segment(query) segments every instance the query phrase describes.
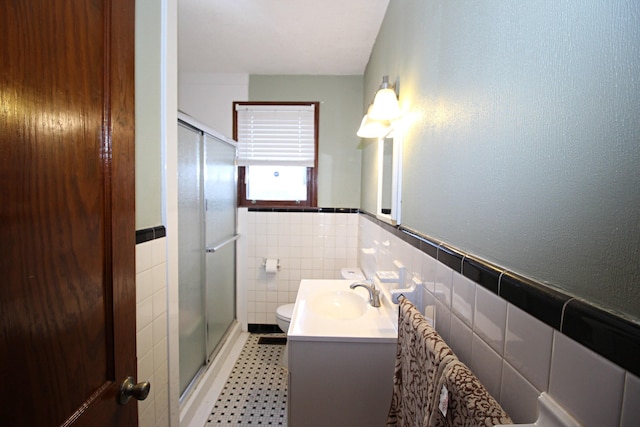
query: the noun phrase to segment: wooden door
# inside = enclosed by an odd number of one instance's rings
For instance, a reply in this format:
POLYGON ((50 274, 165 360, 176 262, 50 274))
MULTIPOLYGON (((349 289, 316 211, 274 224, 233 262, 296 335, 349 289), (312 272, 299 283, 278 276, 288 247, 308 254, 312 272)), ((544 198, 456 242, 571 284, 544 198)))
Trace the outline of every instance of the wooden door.
POLYGON ((115 398, 124 377, 136 375, 135 346, 135 281, 134 164, 134 0, 0 0, 0 424, 10 426, 137 426, 137 404, 118 405, 115 398))

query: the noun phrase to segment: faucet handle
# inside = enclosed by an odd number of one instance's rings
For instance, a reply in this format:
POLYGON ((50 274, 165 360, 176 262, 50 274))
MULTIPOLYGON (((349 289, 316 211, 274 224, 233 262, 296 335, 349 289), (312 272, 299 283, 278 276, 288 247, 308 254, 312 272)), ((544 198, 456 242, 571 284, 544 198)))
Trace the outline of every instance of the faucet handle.
POLYGON ((380 297, 380 290, 373 288, 372 291, 371 300, 370 302, 373 307, 377 307, 376 308, 381 306, 380 297))
POLYGON ((369 294, 369 303, 374 307, 380 307, 380 297, 379 299, 380 292, 374 285, 369 282, 362 281, 358 281, 353 283, 349 287, 350 289, 354 289, 357 287, 362 287, 366 288, 369 294))

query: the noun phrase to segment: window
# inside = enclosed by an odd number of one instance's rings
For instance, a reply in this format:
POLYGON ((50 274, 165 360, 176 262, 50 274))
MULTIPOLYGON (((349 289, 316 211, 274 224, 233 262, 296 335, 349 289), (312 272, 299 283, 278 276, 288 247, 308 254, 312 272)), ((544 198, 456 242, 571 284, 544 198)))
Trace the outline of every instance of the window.
POLYGON ((272 103, 234 102, 234 137, 238 142, 238 206, 300 206, 315 207, 317 203, 317 160, 319 103, 315 102, 300 103, 290 102, 272 103))

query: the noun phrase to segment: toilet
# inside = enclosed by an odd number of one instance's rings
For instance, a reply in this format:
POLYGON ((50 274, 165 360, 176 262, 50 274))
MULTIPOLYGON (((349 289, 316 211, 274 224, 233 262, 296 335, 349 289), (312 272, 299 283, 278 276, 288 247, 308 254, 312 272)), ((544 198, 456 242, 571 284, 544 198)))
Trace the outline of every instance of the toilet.
POLYGON ((284 332, 288 332, 289 327, 294 308, 295 304, 290 302, 289 304, 285 304, 277 307, 276 314, 276 321, 279 328, 284 332))
MULTIPOLYGON (((276 312, 276 322, 279 328, 284 332, 288 332, 289 327, 295 304, 293 303, 278 306, 276 312)), ((366 279, 361 269, 354 267, 346 267, 341 269, 341 278, 356 281, 366 279)))

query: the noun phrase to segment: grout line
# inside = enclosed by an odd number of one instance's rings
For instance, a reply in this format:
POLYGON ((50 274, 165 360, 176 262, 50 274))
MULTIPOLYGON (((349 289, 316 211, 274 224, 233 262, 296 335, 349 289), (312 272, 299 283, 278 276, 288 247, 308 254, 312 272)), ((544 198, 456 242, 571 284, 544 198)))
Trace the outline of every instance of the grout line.
POLYGON ((563 329, 565 317, 565 312, 566 308, 571 301, 575 300, 575 298, 569 298, 563 305, 561 314, 561 318, 559 331, 563 333, 564 333, 563 329))
POLYGON ((500 274, 499 278, 498 279, 498 284, 497 295, 501 297, 501 286, 502 278, 506 271, 507 270, 503 270, 500 274))

